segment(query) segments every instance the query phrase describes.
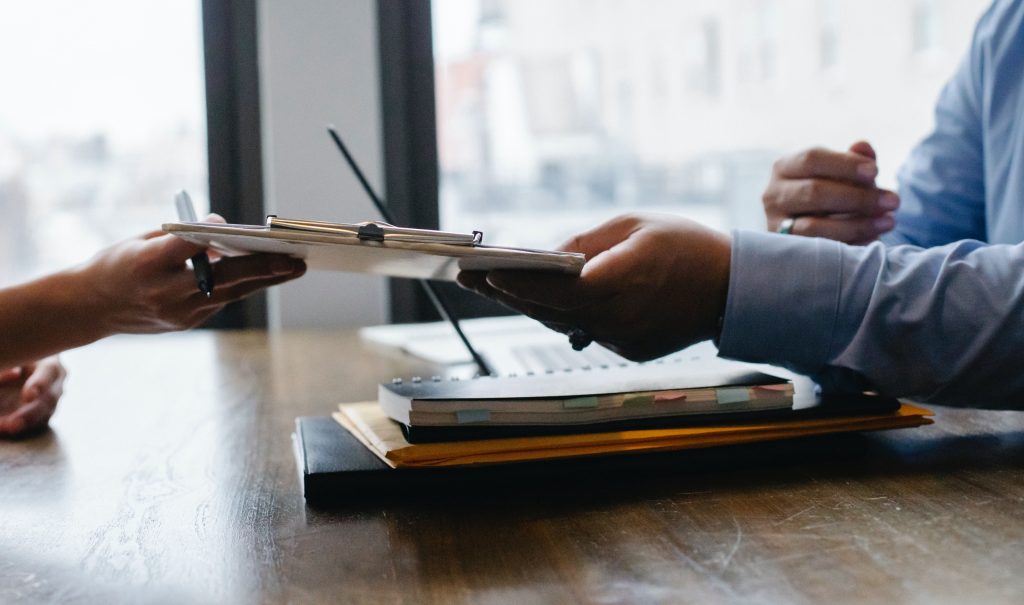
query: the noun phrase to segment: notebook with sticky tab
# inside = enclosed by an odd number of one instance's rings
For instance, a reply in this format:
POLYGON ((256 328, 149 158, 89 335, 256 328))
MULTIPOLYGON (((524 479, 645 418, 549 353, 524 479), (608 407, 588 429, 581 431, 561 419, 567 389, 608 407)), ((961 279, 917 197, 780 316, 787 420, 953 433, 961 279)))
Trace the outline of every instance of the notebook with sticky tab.
POLYGON ((660 426, 685 422, 688 417, 705 422, 708 418, 791 409, 794 389, 789 381, 722 358, 705 358, 698 362, 678 360, 622 366, 603 366, 551 371, 533 374, 454 379, 411 377, 380 384, 377 400, 388 417, 401 424, 410 441, 421 441, 521 434, 545 434, 613 429, 625 426, 660 426))

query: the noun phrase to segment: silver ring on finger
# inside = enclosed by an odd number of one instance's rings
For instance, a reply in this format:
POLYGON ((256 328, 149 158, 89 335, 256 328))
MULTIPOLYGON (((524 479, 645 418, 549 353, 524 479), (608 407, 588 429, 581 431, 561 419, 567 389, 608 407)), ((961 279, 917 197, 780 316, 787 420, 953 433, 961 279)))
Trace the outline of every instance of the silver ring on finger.
POLYGON ((778 227, 777 231, 779 234, 788 235, 792 234, 792 231, 795 223, 796 217, 788 217, 781 221, 778 227))

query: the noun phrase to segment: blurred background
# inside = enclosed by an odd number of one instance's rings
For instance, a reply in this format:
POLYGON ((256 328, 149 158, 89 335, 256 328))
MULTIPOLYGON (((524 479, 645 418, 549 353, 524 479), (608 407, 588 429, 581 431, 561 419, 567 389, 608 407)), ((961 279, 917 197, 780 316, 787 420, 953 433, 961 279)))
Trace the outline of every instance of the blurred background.
POLYGON ((34 0, 30 2, 4 2, 0 7, 0 146, 0 280, 4 285, 76 263, 109 243, 156 227, 175 218, 171 197, 177 189, 188 188, 201 212, 208 208, 206 118, 200 2, 167 0, 34 0))
POLYGON ((974 22, 988 3, 982 0, 690 0, 683 2, 668 0, 435 0, 433 4, 443 225, 457 230, 482 229, 492 242, 548 247, 613 215, 630 210, 681 213, 718 228, 765 228, 760 199, 776 157, 814 144, 843 149, 860 138, 869 139, 880 156, 880 183, 894 188, 896 170, 911 148, 930 129, 934 101, 968 46, 974 22))

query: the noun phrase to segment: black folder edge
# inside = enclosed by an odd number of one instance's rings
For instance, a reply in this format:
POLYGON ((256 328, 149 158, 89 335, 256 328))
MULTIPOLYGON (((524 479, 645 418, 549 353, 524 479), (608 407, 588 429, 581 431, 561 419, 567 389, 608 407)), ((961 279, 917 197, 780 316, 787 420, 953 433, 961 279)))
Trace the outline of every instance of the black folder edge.
MULTIPOLYGON (((321 504, 383 498, 396 493, 414 494, 426 487, 433 491, 447 487, 479 486, 488 482, 505 484, 516 481, 610 473, 617 470, 650 467, 678 460, 680 456, 694 456, 695 450, 639 454, 616 454, 608 456, 534 461, 481 466, 393 469, 381 460, 332 418, 328 416, 305 416, 296 418, 293 446, 304 496, 309 504, 321 504)), ((819 396, 820 406, 791 412, 790 419, 844 415, 851 416, 897 410, 901 404, 896 399, 871 395, 819 396)), ((765 443, 729 446, 730 452, 753 447, 758 453, 765 443)))
MULTIPOLYGON (((331 417, 308 416, 296 418, 296 429, 292 436, 303 494, 308 505, 316 507, 342 504, 386 502, 397 496, 418 498, 455 497, 461 494, 491 494, 500 489, 536 490, 565 488, 565 480, 604 482, 616 476, 634 477, 673 464, 677 466, 681 456, 693 457, 695 453, 718 448, 635 454, 613 454, 601 456, 520 462, 494 465, 424 468, 391 468, 373 454, 331 417)), ((729 448, 731 455, 746 446, 738 445, 729 448)), ((747 458, 762 459, 763 449, 747 458)))
POLYGON ((392 468, 382 461, 331 417, 308 416, 296 418, 292 439, 304 497, 308 503, 315 504, 376 500, 397 494, 443 493, 447 490, 458 490, 469 486, 478 487, 488 484, 508 485, 517 481, 533 482, 543 478, 571 473, 576 476, 607 471, 610 458, 625 458, 625 456, 609 456, 599 464, 594 464, 594 458, 583 458, 526 462, 498 465, 426 468, 392 468))

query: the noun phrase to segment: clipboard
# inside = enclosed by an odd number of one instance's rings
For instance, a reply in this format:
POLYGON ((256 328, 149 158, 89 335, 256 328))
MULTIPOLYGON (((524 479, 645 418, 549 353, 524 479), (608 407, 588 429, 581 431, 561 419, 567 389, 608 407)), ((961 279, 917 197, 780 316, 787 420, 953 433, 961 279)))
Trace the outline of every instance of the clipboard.
POLYGON ((586 260, 583 254, 521 248, 483 245, 480 232, 468 234, 398 227, 383 222, 343 223, 289 219, 270 216, 266 225, 248 225, 186 222, 164 223, 163 230, 192 243, 211 248, 227 256, 255 253, 277 253, 303 258, 311 269, 375 274, 406 278, 453 281, 460 270, 488 271, 500 269, 560 272, 578 276, 586 260))

